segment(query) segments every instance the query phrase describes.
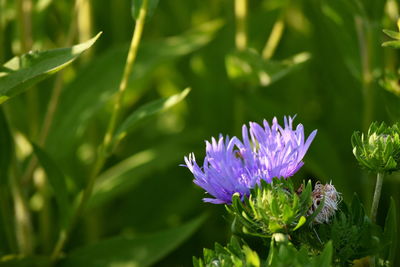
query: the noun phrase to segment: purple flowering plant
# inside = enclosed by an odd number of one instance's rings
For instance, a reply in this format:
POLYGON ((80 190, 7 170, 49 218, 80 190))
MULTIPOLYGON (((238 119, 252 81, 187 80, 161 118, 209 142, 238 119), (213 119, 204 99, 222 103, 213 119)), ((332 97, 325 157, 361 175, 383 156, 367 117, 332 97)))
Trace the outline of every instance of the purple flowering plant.
POLYGON ((278 122, 276 116, 272 121, 271 126, 265 119, 262 126, 254 122, 249 122, 249 128, 244 124, 242 128, 242 140, 236 137, 231 138, 220 135, 219 139, 212 138, 211 142, 206 141, 206 155, 202 167, 199 166, 193 153, 185 158, 186 166, 193 174, 195 178, 194 183, 202 188, 214 198, 204 198, 204 202, 210 202, 216 204, 230 204, 232 199, 233 194, 238 193, 242 198, 249 195, 251 189, 260 184, 261 179, 270 183, 274 177, 281 178, 287 178, 293 176, 303 165, 303 159, 317 132, 315 129, 306 139, 303 124, 298 124, 294 130, 293 123, 294 117, 284 117, 284 123, 283 128, 278 122))
MULTIPOLYGON (((232 226, 233 233, 243 236, 255 236, 271 242, 271 247, 279 247, 279 251, 286 249, 297 256, 282 258, 281 263, 287 261, 284 266, 292 265, 294 261, 303 257, 304 263, 312 263, 316 266, 331 266, 332 262, 348 265, 353 260, 370 255, 373 250, 376 255, 380 247, 390 242, 379 231, 373 235, 365 235, 365 233, 376 227, 365 214, 362 205, 356 197, 349 207, 342 201, 342 197, 332 183, 326 184, 309 180, 296 187, 293 179, 287 179, 294 176, 304 164, 303 160, 318 131, 314 129, 307 137, 302 124, 293 125, 295 117, 283 117, 283 125, 279 124, 276 117, 270 122, 264 120, 262 124, 252 122, 242 126, 242 136, 232 137, 220 135, 218 139, 214 138, 206 142, 206 153, 203 163, 199 165, 193 153, 185 158, 185 166, 194 174, 194 183, 205 190, 210 197, 203 198, 205 202, 216 204, 225 204, 227 212, 233 217, 232 226), (307 246, 310 250, 297 250, 303 245, 307 246), (322 265, 318 262, 323 258, 325 263, 322 265), (319 257, 309 256, 311 252, 319 257), (350 234, 347 229, 353 229, 350 234)), ((246 249, 240 250, 240 244, 233 249, 233 243, 224 247, 217 245, 215 251, 205 250, 204 259, 194 259, 194 266, 208 266, 216 261, 226 267, 226 262, 241 262, 247 266, 251 266, 250 259, 258 259, 256 266, 264 266, 257 253, 249 248, 243 239, 239 239, 246 249)), ((270 249, 266 263, 276 258, 276 249, 270 249)), ((381 259, 389 257, 380 255, 381 259)))

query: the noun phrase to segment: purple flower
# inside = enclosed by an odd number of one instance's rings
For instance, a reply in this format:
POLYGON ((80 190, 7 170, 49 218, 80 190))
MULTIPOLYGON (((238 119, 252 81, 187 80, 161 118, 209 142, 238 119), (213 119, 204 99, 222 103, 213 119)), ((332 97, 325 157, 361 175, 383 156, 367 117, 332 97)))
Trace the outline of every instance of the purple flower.
POLYGON ((313 131, 305 141, 304 129, 302 124, 297 125, 296 130, 293 130, 293 118, 289 117, 284 117, 284 129, 279 125, 276 118, 273 118, 271 127, 265 119, 262 128, 258 123, 250 122, 250 127, 249 132, 246 125, 243 124, 242 131, 244 146, 252 152, 247 152, 246 158, 253 158, 248 162, 255 165, 250 168, 257 171, 256 174, 261 176, 260 178, 270 183, 273 177, 283 178, 287 178, 295 174, 304 164, 302 160, 315 136, 318 130, 313 131))
POLYGON ((252 172, 247 169, 245 161, 239 152, 245 149, 242 143, 234 136, 231 140, 228 136, 224 139, 221 135, 218 141, 212 137, 211 143, 206 140, 206 154, 202 168, 200 168, 196 162, 194 154, 192 153, 187 157, 185 157, 186 166, 195 175, 194 183, 204 189, 215 198, 204 198, 204 202, 210 202, 216 204, 231 203, 232 195, 237 192, 242 196, 249 194, 251 188, 253 188, 257 182, 257 177, 254 176, 252 172))
POLYGON ((262 179, 270 183, 273 177, 289 177, 296 173, 304 164, 302 160, 316 134, 315 129, 305 141, 303 125, 299 124, 294 131, 292 125, 294 118, 288 117, 284 117, 284 129, 279 125, 276 118, 273 119, 271 127, 265 119, 262 126, 256 123, 250 122, 250 126, 249 131, 245 124, 242 129, 243 142, 234 136, 231 140, 228 136, 224 139, 221 134, 218 140, 212 138, 211 143, 206 140, 206 156, 204 160, 202 168, 198 166, 193 153, 185 158, 186 167, 195 175, 194 183, 206 190, 206 192, 215 198, 204 198, 203 201, 218 204, 226 203, 230 205, 233 193, 239 193, 241 197, 249 195, 251 189, 262 179))

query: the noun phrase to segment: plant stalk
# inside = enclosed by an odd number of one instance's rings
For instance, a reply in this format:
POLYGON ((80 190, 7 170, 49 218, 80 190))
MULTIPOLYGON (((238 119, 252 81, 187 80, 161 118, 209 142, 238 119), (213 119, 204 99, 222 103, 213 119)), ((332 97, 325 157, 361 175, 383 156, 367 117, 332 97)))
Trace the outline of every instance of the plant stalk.
POLYGON ((123 74, 116 97, 113 111, 103 142, 100 146, 94 167, 90 176, 89 177, 88 182, 73 217, 72 218, 68 228, 61 232, 58 240, 51 256, 53 261, 57 260, 64 247, 72 228, 84 211, 93 191, 94 186, 98 175, 103 167, 106 160, 109 149, 112 144, 112 139, 121 110, 123 101, 123 97, 127 87, 129 78, 133 68, 142 35, 146 17, 147 15, 148 0, 143 0, 142 4, 133 34, 124 70, 123 74))
POLYGON ((381 192, 383 181, 384 174, 382 173, 378 173, 377 175, 377 179, 375 189, 372 206, 371 209, 371 220, 374 224, 376 221, 377 212, 378 208, 381 194, 381 192))
POLYGON ((282 36, 285 26, 283 18, 283 15, 280 15, 280 16, 273 26, 271 33, 265 46, 262 52, 262 55, 263 59, 268 60, 272 57, 282 36))
POLYGON ((246 21, 247 13, 247 4, 248 6, 247 0, 235 0, 235 19, 236 27, 235 42, 237 50, 242 51, 246 48, 247 44, 247 25, 246 21))

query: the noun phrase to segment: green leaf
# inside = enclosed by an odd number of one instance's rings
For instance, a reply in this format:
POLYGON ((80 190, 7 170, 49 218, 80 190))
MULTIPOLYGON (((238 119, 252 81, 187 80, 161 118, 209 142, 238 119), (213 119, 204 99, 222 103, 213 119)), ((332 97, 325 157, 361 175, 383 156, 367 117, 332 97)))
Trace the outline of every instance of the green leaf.
MULTIPOLYGON (((143 0, 132 0, 131 12, 133 17, 135 20, 138 19, 139 14, 141 6, 142 6, 143 0)), ((159 0, 148 0, 147 15, 149 17, 151 17, 153 15, 156 8, 158 4, 159 0)))
POLYGON ((21 255, 9 254, 11 255, 6 255, 1 257, 0 260, 0 267, 43 267, 50 266, 50 258, 43 256, 29 256, 21 255))
POLYGON ((140 107, 133 112, 121 125, 117 130, 115 134, 114 139, 119 141, 127 135, 135 126, 139 121, 156 113, 164 111, 170 108, 183 100, 190 92, 190 88, 187 88, 178 94, 176 94, 167 98, 155 100, 140 107))
POLYGON ((2 108, 0 108, 0 163, 0 186, 2 187, 6 186, 7 183, 8 171, 10 165, 12 154, 12 148, 13 150, 12 144, 13 142, 6 117, 2 108))
POLYGON ((56 49, 39 52, 32 51, 19 57, 15 57, 3 65, 0 71, 0 104, 4 102, 10 98, 15 96, 42 80, 62 69, 67 66, 72 62, 83 52, 92 46, 102 33, 100 32, 99 34, 84 43, 67 48, 56 49))
POLYGON ((385 223, 383 238, 384 238, 384 241, 389 243, 389 248, 384 250, 383 249, 382 256, 385 263, 388 263, 388 266, 393 266, 393 263, 396 255, 398 227, 397 229, 397 215, 395 201, 393 198, 391 198, 390 205, 387 215, 385 223))
POLYGON ((394 39, 400 40, 400 33, 395 31, 384 29, 383 28, 383 32, 390 37, 394 39))
MULTIPOLYGON (((81 144, 81 137, 89 124, 89 122, 97 112, 103 108, 117 90, 122 75, 127 53, 127 47, 119 48, 110 50, 92 61, 87 67, 79 72, 75 80, 66 87, 60 100, 58 109, 55 116, 52 131, 48 137, 47 148, 50 153, 65 162, 67 162, 64 156, 69 154, 75 156, 75 150, 74 141, 78 140, 81 144), (60 140, 64 141, 60 145, 60 140), (59 155, 61 150, 63 155, 59 155)), ((143 83, 149 78, 149 74, 162 64, 192 52, 208 43, 213 37, 216 32, 222 25, 220 20, 211 21, 181 35, 167 38, 162 40, 141 44, 135 66, 129 81, 128 89, 137 100, 143 93, 143 83)))
POLYGON ((297 54, 292 57, 282 61, 273 61, 271 60, 265 61, 255 50, 249 49, 245 51, 236 52, 227 56, 226 59, 226 66, 228 75, 232 80, 249 83, 252 85, 261 86, 268 86, 282 78, 294 70, 300 65, 310 59, 310 54, 306 52, 297 54))
POLYGON ((323 251, 319 256, 318 258, 319 258, 317 263, 316 266, 324 267, 328 267, 332 266, 333 247, 332 242, 333 241, 329 241, 325 246, 324 250, 323 251))
POLYGON ((194 233, 205 220, 205 216, 201 216, 183 225, 160 232, 138 237, 117 237, 101 241, 95 244, 79 248, 71 252, 61 264, 61 266, 90 266, 94 267, 119 266, 137 266, 144 267, 153 264, 171 252, 194 233))
POLYGON ((294 231, 298 229, 305 224, 307 220, 306 220, 305 216, 301 216, 297 224, 293 230, 294 231))
POLYGON ((70 202, 69 202, 65 176, 61 170, 58 167, 54 161, 50 158, 48 154, 37 145, 32 143, 33 148, 35 154, 46 173, 49 183, 53 190, 58 206, 60 219, 61 221, 61 225, 65 227, 67 225, 69 217, 71 210, 70 202))
MULTIPOLYGON (((136 186, 153 172, 162 170, 172 165, 177 166, 182 159, 182 155, 188 152, 181 137, 176 139, 170 139, 163 144, 155 146, 137 153, 127 158, 103 172, 96 180, 93 193, 88 204, 88 208, 97 207, 130 190, 136 186)), ((195 138, 190 137, 189 140, 193 140, 195 138)), ((192 135, 197 136, 194 132, 192 135)))
POLYGON ((386 41, 388 42, 385 42, 381 45, 384 47, 399 48, 400 48, 400 41, 386 41))

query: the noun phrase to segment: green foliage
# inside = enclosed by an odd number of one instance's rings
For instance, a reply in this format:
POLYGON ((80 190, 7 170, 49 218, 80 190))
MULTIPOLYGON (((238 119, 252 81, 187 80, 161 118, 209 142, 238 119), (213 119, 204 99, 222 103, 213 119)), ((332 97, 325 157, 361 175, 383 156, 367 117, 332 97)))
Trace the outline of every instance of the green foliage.
POLYGON ((300 228, 306 221, 307 212, 311 205, 311 182, 309 181, 306 186, 303 184, 304 190, 298 193, 293 187, 293 182, 289 179, 280 179, 274 178, 270 185, 264 181, 253 189, 249 197, 242 201, 238 195, 234 195, 232 201, 232 205, 226 205, 227 211, 235 216, 235 220, 243 227, 242 232, 266 237, 276 233, 284 233, 288 234, 300 228))
MULTIPOLYGON (((382 46, 385 47, 400 48, 400 33, 395 31, 384 29, 383 32, 388 36, 396 40, 394 41, 388 41, 383 43, 382 46)), ((400 30, 400 22, 398 19, 397 24, 397 25, 400 30)))
POLYGON ((229 77, 236 82, 240 84, 248 84, 254 87, 259 86, 267 86, 281 79, 290 73, 302 64, 310 59, 310 54, 306 52, 300 53, 290 58, 278 62, 270 60, 266 61, 253 49, 249 49, 245 51, 237 51, 231 54, 226 57, 226 67, 229 77))
POLYGON ((390 173, 394 171, 400 170, 400 129, 398 124, 394 124, 393 126, 388 126, 384 123, 379 124, 376 122, 370 125, 367 136, 358 132, 353 133, 352 137, 353 153, 361 166, 375 173, 390 173))
POLYGON ((50 266, 50 261, 49 257, 41 256, 32 256, 12 255, 8 255, 1 258, 0 259, 0 267, 45 267, 50 266))
POLYGON ((0 104, 4 102, 10 98, 15 96, 42 80, 66 67, 71 63, 82 53, 93 45, 102 33, 98 33, 95 37, 81 44, 79 44, 69 48, 63 48, 39 52, 35 51, 30 52, 19 57, 14 57, 3 65, 0 74, 0 104))
MULTIPOLYGON (((61 159, 65 160, 66 156, 71 161, 76 158, 76 145, 80 142, 90 123, 99 114, 115 92, 117 91, 120 80, 127 51, 126 47, 109 49, 109 50, 90 62, 65 89, 63 96, 60 100, 58 111, 55 115, 54 127, 48 139, 47 145, 49 153, 53 154, 56 159, 61 159), (63 141, 63 153, 59 153, 58 145, 61 138, 63 141), (68 109, 68 113, 63 111, 68 109)), ((164 64, 168 64, 172 61, 191 53, 205 45, 211 41, 216 32, 221 26, 221 21, 210 21, 180 35, 175 36, 156 41, 143 43, 139 49, 138 56, 128 86, 133 104, 137 102, 145 92, 144 88, 147 83, 151 74, 164 64)))
POLYGON ((379 227, 371 223, 370 219, 365 214, 364 209, 357 196, 354 196, 350 207, 343 203, 340 210, 329 224, 321 224, 313 225, 313 230, 304 228, 294 234, 295 244, 306 244, 312 250, 320 253, 331 239, 333 250, 333 256, 334 262, 343 265, 350 264, 353 260, 362 258, 366 256, 376 254, 382 249, 381 245, 387 245, 381 240, 382 234, 379 227))
POLYGON ((311 267, 327 267, 332 266, 332 257, 333 251, 332 242, 328 242, 325 246, 323 250, 320 255, 315 256, 309 255, 308 251, 304 248, 297 250, 287 239, 287 237, 282 234, 275 234, 272 238, 268 258, 267 260, 268 264, 267 266, 273 266, 282 267, 287 266, 300 267, 304 266, 311 267))
POLYGON ((387 213, 383 235, 383 242, 387 244, 387 247, 381 251, 380 256, 378 260, 379 266, 394 266, 394 262, 395 256, 397 249, 398 240, 397 238, 398 230, 396 212, 396 205, 393 198, 391 198, 389 209, 387 213))
POLYGON ((58 208, 58 212, 61 226, 64 228, 68 225, 70 217, 71 211, 71 205, 68 194, 66 182, 66 177, 56 164, 49 156, 45 151, 35 144, 32 144, 34 152, 39 161, 46 173, 47 178, 52 189, 55 197, 57 201, 58 208))
POLYGON ((136 125, 139 121, 145 118, 168 109, 180 102, 189 94, 191 88, 187 88, 180 93, 169 97, 164 99, 160 99, 146 104, 144 106, 140 107, 134 111, 131 115, 129 115, 126 119, 119 127, 116 131, 114 139, 119 141, 127 135, 136 125))
MULTIPOLYGON (((190 94, 172 108, 163 110, 134 126, 112 152, 99 172, 86 208, 72 229, 62 255, 66 260, 79 249, 111 240, 137 237, 138 248, 157 247, 159 239, 144 238, 181 224, 206 210, 212 213, 198 235, 185 235, 185 245, 172 247, 156 258, 158 267, 189 266, 192 258, 206 244, 225 241, 230 228, 220 207, 201 203, 202 191, 194 186, 186 170, 178 166, 189 152, 202 153, 205 146, 200 140, 223 133, 238 136, 242 123, 296 114, 302 123, 318 129, 318 136, 305 157, 305 164, 294 179, 315 179, 325 183, 331 179, 346 200, 357 191, 363 203, 370 203, 372 189, 349 152, 349 137, 356 128, 365 131, 373 120, 385 121, 391 125, 400 119, 398 74, 400 49, 382 48, 381 43, 389 41, 382 29, 393 39, 388 45, 398 46, 399 36, 396 26, 398 3, 394 1, 321 0, 315 1, 249 1, 246 23, 247 46, 241 53, 235 47, 236 24, 233 1, 214 0, 168 1, 148 0, 149 11, 133 72, 130 77, 116 129, 139 108, 177 94, 185 87, 192 88, 190 94), (282 21, 283 29, 275 50, 268 62, 260 55, 277 20, 282 21)), ((143 0, 87 1, 18 1, 0 1, 0 65, 15 65, 17 70, 0 68, 0 96, 4 102, 0 119, 0 266, 46 266, 59 233, 60 207, 57 192, 51 180, 66 177, 68 199, 78 201, 93 171, 99 145, 106 131, 128 52, 129 39, 135 27, 132 15, 137 16, 143 0), (15 228, 30 221, 32 227, 32 256, 20 254, 15 228), (30 178, 24 180, 35 152, 26 140, 39 144, 53 170, 49 172, 40 159, 30 178), (80 55, 71 52, 71 44, 84 42, 102 30, 102 38, 80 55), (49 110, 55 109, 45 143, 40 142, 49 110), (26 205, 26 221, 17 220, 15 202, 26 205), (31 11, 19 8, 22 2, 32 2, 31 11), (19 187, 20 196, 14 194, 9 179, 19 187), (42 169, 49 177, 41 185, 42 169), (51 95, 60 93, 56 102, 51 95), (33 84, 36 90, 28 90, 33 84)), ((349 233, 359 233, 362 224, 349 223, 351 211, 345 204, 330 223, 317 225, 312 222, 322 205, 310 216, 300 217, 289 226, 291 244, 282 245, 284 254, 303 258, 321 253, 324 248, 314 231, 326 245, 332 237, 332 225, 349 235, 338 235, 351 244, 345 246, 336 238, 332 241, 335 264, 342 261, 337 256, 354 258, 375 254, 376 263, 397 266, 400 254, 394 243, 400 238, 396 225, 399 218, 392 202, 399 202, 400 179, 397 173, 385 176, 377 223, 385 228, 382 232, 373 224, 361 232, 374 237, 367 246, 363 238, 358 240, 349 233), (298 235, 306 233, 314 244, 304 248, 300 245, 298 235), (379 239, 380 249, 374 249, 379 239)), ((102 250, 90 252, 93 259, 104 254, 118 264, 133 264, 142 258, 136 251, 125 258, 130 247, 121 245, 114 258, 102 250)), ((269 246, 256 247, 250 240, 246 240, 258 254, 262 266, 269 246)), ((292 257, 282 256, 282 261, 306 262, 292 257)), ((242 229, 245 222, 237 216, 235 225, 242 229)), ((269 241, 260 230, 263 239, 255 238, 256 242, 269 241)), ((86 257, 84 265, 91 266, 91 260, 86 257)), ((248 222, 247 230, 257 225, 248 222)))
POLYGON ((79 248, 70 253, 66 259, 61 264, 61 266, 84 266, 103 267, 116 265, 121 266, 149 266, 173 250, 195 231, 197 230, 204 221, 206 217, 203 215, 183 225, 157 233, 154 233, 146 236, 128 237, 121 236, 101 241, 95 244, 79 248))
POLYGON ((214 250, 208 249, 204 249, 203 254, 204 254, 203 258, 193 258, 193 266, 196 267, 228 266, 247 267, 254 267, 267 266, 263 264, 262 265, 259 257, 257 253, 249 248, 249 246, 242 241, 238 237, 233 236, 230 241, 225 248, 216 242, 214 250))
POLYGON ((0 108, 0 148, 1 146, 0 155, 0 187, 4 187, 7 186, 8 182, 8 171, 10 166, 13 149, 12 143, 12 138, 8 125, 8 123, 3 110, 4 109, 0 108))

